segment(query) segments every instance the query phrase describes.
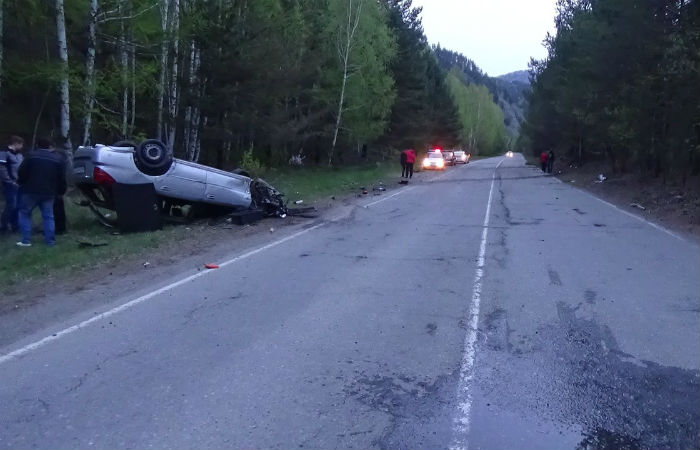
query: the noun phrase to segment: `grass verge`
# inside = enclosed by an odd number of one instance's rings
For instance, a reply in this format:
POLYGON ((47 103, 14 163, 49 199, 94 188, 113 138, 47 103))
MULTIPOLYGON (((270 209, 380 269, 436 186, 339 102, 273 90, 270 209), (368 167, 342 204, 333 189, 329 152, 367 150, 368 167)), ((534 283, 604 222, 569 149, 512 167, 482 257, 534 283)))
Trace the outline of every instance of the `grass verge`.
POLYGON ((337 168, 321 168, 317 167, 305 168, 293 168, 269 169, 261 176, 285 195, 290 204, 297 200, 302 200, 306 203, 315 201, 329 196, 346 194, 358 191, 363 187, 370 189, 375 184, 382 180, 386 183, 388 179, 398 178, 400 174, 400 168, 399 164, 379 163, 365 165, 337 168))
MULTIPOLYGON (((35 230, 32 247, 22 248, 15 246, 20 235, 8 234, 0 236, 0 294, 16 294, 24 283, 39 279, 68 277, 86 268, 108 267, 122 259, 147 254, 157 248, 177 248, 179 243, 191 236, 183 225, 166 225, 161 231, 126 234, 119 234, 98 224, 88 209, 74 204, 75 198, 67 197, 65 201, 69 232, 57 237, 57 243, 52 249, 44 246, 39 213, 34 211, 35 230)), ((292 207, 295 200, 303 199, 306 204, 333 195, 349 194, 365 186, 369 189, 380 180, 386 181, 387 177, 399 177, 399 170, 396 166, 385 163, 334 169, 324 168, 272 169, 263 174, 264 178, 284 194, 292 207)))

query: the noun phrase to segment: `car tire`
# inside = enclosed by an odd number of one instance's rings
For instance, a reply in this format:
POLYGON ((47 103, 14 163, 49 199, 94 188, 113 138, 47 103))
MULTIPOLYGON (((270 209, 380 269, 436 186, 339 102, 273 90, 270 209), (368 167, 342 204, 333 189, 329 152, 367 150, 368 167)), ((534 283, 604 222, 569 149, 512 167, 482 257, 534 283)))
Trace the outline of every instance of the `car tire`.
POLYGON ((252 178, 250 174, 246 170, 239 168, 232 170, 232 173, 238 175, 244 176, 248 178, 252 178))
POLYGON ((134 156, 135 162, 140 171, 148 175, 156 176, 165 174, 171 166, 173 161, 172 151, 162 142, 156 139, 149 139, 138 145, 135 149, 134 156))

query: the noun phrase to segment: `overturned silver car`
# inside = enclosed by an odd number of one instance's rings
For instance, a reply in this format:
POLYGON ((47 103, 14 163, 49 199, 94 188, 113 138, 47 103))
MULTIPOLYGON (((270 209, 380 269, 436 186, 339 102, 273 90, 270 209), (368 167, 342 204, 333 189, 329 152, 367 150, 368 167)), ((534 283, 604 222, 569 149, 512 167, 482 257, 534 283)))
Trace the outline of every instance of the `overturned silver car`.
POLYGON ((282 194, 261 179, 253 179, 243 170, 229 172, 174 158, 171 151, 160 141, 151 139, 137 145, 126 140, 110 145, 80 146, 74 155, 72 181, 87 199, 86 205, 90 207, 104 225, 124 227, 126 222, 143 221, 148 216, 188 218, 204 213, 209 214, 236 211, 255 211, 268 216, 285 216, 286 208, 282 194), (117 212, 115 217, 104 209, 117 212))

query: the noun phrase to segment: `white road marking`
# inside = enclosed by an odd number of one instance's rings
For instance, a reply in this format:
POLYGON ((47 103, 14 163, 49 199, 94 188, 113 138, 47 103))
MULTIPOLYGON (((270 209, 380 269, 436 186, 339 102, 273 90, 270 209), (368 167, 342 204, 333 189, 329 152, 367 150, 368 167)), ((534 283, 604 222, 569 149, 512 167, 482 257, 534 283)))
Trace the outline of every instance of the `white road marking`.
MULTIPOLYGON (((134 299, 114 308, 50 335, 16 350, 0 356, 0 364, 4 363, 24 355, 49 343, 88 326, 91 324, 110 317, 116 314, 171 290, 186 283, 215 272, 215 270, 205 270, 189 276, 134 299)), ((280 239, 253 250, 247 252, 219 264, 219 267, 222 268, 241 260, 247 258, 288 241, 294 239, 321 227, 327 224, 327 222, 323 222, 280 239)))
POLYGON ((556 177, 550 177, 560 183, 570 187, 586 195, 591 197, 600 202, 628 216, 644 223, 677 239, 697 246, 698 244, 683 237, 662 226, 648 220, 640 216, 625 210, 609 202, 604 200, 589 192, 581 188, 571 185, 556 177))
POLYGON ((364 205, 364 209, 369 207, 390 199, 404 193, 409 191, 415 189, 415 185, 411 187, 405 188, 393 194, 376 201, 364 205))
POLYGON ((492 198, 495 181, 496 171, 505 159, 502 159, 495 168, 492 178, 485 215, 473 287, 467 334, 465 338, 464 351, 460 371, 457 395, 458 407, 458 412, 453 424, 453 438, 450 450, 467 449, 470 427, 472 398, 471 387, 474 375, 474 367, 476 355, 476 345, 480 308, 482 281, 484 273, 485 257, 492 198))

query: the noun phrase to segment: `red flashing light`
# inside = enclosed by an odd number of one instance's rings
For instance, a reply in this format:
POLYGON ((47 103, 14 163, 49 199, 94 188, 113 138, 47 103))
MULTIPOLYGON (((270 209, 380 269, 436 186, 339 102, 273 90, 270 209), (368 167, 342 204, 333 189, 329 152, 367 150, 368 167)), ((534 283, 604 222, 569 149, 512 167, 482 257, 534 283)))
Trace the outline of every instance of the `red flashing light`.
POLYGON ((441 148, 437 147, 436 147, 432 150, 439 153, 441 152, 441 148))
POLYGON ((93 179, 95 183, 103 185, 111 185, 117 182, 106 172, 98 167, 94 167, 93 174, 93 179))

